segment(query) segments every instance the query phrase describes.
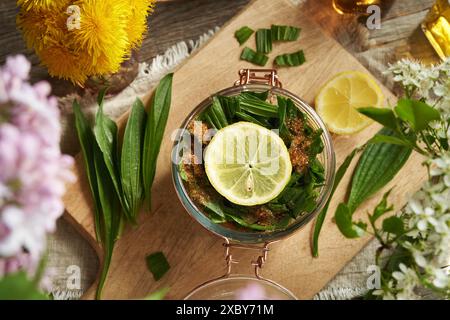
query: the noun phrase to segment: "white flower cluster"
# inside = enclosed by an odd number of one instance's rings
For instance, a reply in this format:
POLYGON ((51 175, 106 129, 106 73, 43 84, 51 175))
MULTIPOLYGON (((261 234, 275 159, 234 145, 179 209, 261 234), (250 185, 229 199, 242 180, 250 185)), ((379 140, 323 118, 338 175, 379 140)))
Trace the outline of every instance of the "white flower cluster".
MULTIPOLYGON (((434 65, 426 66, 418 62, 405 59, 399 61, 389 66, 388 70, 384 74, 392 76, 394 81, 402 85, 407 93, 412 95, 411 98, 424 99, 429 105, 433 106, 440 111, 443 120, 446 121, 450 120, 450 57, 442 63, 438 65, 434 65)), ((441 123, 435 122, 430 125, 436 130, 439 137, 445 139, 450 140, 450 124, 444 125, 441 123)))
MULTIPOLYGON (((398 244, 411 253, 414 261, 407 265, 403 263, 399 264, 399 270, 393 272, 387 284, 381 289, 375 290, 372 294, 380 296, 384 299, 418 299, 415 289, 419 287, 430 288, 448 297, 450 293, 450 271, 448 267, 450 263, 450 152, 445 151, 431 157, 427 162, 430 177, 423 187, 411 197, 407 204, 402 217, 405 222, 408 232, 406 241, 402 241, 398 244)), ((391 74, 396 82, 400 83, 411 98, 422 99, 440 111, 442 120, 431 124, 442 140, 450 141, 450 59, 439 65, 426 67, 417 62, 406 60, 402 60, 391 66, 386 73, 391 74)))
POLYGON ((403 59, 394 64, 390 65, 388 70, 383 73, 392 75, 394 81, 400 83, 405 89, 407 93, 413 93, 428 100, 431 98, 432 90, 435 84, 435 82, 439 80, 440 72, 439 68, 434 66, 426 67, 419 62, 403 59))
POLYGON ((450 263, 450 153, 445 153, 441 157, 429 161, 431 179, 417 192, 412 196, 407 205, 403 216, 409 230, 408 235, 411 240, 400 243, 403 248, 411 252, 415 264, 408 266, 402 263, 398 266, 400 270, 392 272, 392 278, 384 288, 377 290, 372 294, 381 296, 385 299, 418 299, 419 297, 415 292, 415 288, 419 286, 431 288, 446 295, 450 294, 450 273, 447 267, 450 263))

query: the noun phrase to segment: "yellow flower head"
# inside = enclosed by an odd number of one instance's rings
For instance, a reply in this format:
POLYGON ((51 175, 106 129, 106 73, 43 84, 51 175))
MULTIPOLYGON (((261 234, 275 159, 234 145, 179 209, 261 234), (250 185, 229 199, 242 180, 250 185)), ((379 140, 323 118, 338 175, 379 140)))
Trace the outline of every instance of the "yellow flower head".
POLYGON ((32 10, 37 10, 60 9, 66 7, 70 0, 17 0, 17 5, 22 7, 23 9, 27 11, 32 10))
POLYGON ((155 0, 16 0, 21 7, 20 13, 17 18, 17 25, 22 31, 27 45, 35 50, 41 61, 48 69, 50 75, 70 80, 74 83, 82 85, 89 76, 100 76, 118 71, 123 61, 130 56, 130 51, 140 45, 147 26, 146 17, 152 11, 155 0))
POLYGON ((147 15, 153 12, 156 0, 126 0, 131 8, 129 18, 128 16, 127 30, 129 41, 132 47, 137 47, 141 45, 143 37, 147 30, 147 15))
POLYGON ((89 58, 80 53, 75 53, 71 51, 66 47, 57 45, 49 45, 46 49, 39 52, 39 56, 43 64, 47 66, 50 75, 71 81, 75 84, 82 86, 87 79, 88 75, 87 67, 90 63, 89 58))
POLYGON ((17 24, 22 31, 26 43, 29 48, 35 48, 37 52, 46 47, 47 42, 54 40, 56 34, 60 35, 64 29, 66 17, 60 14, 58 15, 53 14, 51 11, 42 9, 30 10, 28 11, 22 7, 16 19, 17 24))

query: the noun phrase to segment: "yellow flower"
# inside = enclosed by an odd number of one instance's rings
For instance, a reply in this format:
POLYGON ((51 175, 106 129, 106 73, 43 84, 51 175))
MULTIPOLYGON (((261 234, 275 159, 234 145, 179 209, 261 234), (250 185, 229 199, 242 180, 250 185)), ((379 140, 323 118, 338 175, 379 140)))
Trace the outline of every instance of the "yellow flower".
POLYGON ((89 58, 80 53, 75 53, 71 51, 66 47, 54 44, 56 45, 51 45, 39 52, 39 56, 43 64, 47 66, 50 75, 71 81, 75 84, 82 86, 88 77, 88 72, 85 68, 90 64, 89 58))
POLYGON ((156 0, 126 0, 129 4, 131 11, 129 16, 126 30, 127 30, 129 41, 133 48, 138 47, 141 45, 143 38, 143 34, 145 34, 147 30, 147 15, 153 12, 156 0))
POLYGON ((22 7, 16 19, 16 23, 21 30, 28 48, 34 48, 38 51, 44 48, 49 40, 53 40, 56 33, 61 33, 64 29, 65 21, 66 17, 60 14, 55 16, 50 10, 38 9, 28 11, 22 7))
POLYGON ((147 26, 146 20, 147 16, 153 9, 156 0, 19 0, 17 2, 21 7, 17 20, 17 25, 22 32, 28 47, 33 48, 43 64, 47 67, 50 75, 70 80, 74 83, 81 85, 91 76, 99 76, 117 72, 125 59, 130 56, 131 50, 140 45, 147 26), (79 18, 75 24, 72 18, 75 11, 67 11, 68 6, 76 6, 79 10, 79 18))
POLYGON ((17 0, 17 5, 20 6, 27 11, 32 10, 53 9, 60 9, 66 7, 70 0, 17 0))
POLYGON ((92 62, 90 70, 94 74, 109 72, 115 72, 119 69, 121 64, 128 53, 129 47, 128 37, 125 29, 129 7, 122 1, 116 1, 79 0, 74 3, 81 8, 81 24, 79 29, 75 29, 71 31, 71 46, 78 52, 83 51, 87 52, 91 56, 92 62))

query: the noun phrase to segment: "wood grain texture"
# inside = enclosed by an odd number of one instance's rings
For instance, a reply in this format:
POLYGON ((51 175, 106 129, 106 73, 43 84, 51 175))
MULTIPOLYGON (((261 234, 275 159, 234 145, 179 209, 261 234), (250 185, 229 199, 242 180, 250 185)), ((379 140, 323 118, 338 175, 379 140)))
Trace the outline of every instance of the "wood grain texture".
MULTIPOLYGON (((141 214, 139 226, 126 229, 116 248, 103 296, 110 299, 142 297, 160 287, 171 286, 168 298, 182 298, 193 287, 224 272, 222 240, 208 233, 185 212, 177 198, 172 183, 170 165, 170 154, 172 146, 171 133, 178 128, 188 113, 206 96, 226 87, 235 82, 237 69, 252 66, 239 60, 240 49, 233 37, 233 32, 244 24, 255 28, 266 27, 273 23, 284 23, 302 27, 301 41, 277 45, 271 56, 304 48, 308 62, 301 67, 278 70, 286 88, 311 103, 323 83, 336 73, 345 70, 365 70, 362 65, 335 41, 323 34, 319 27, 310 21, 300 7, 295 7, 287 0, 258 0, 253 2, 239 15, 228 24, 206 45, 177 70, 174 78, 173 103, 161 150, 153 193, 153 215, 141 214), (166 276, 158 282, 154 282, 145 265, 145 255, 160 250, 164 252, 172 267, 166 276)), ((366 244, 369 238, 358 240, 345 240, 331 220, 330 214, 325 222, 321 239, 320 258, 312 259, 309 248, 311 223, 290 238, 274 244, 267 263, 264 267, 263 274, 289 288, 301 299, 310 298, 319 290, 366 244)), ((79 182, 71 186, 65 198, 65 202, 68 213, 93 240, 93 223, 90 198, 87 193, 82 162, 77 160, 76 173, 80 178, 79 182)), ((427 172, 418 169, 422 160, 414 155, 394 182, 397 196, 391 200, 396 203, 403 203, 405 195, 414 190, 425 177, 427 172)), ((363 143, 379 129, 375 125, 359 134, 349 137, 335 137, 334 142, 338 166, 355 146, 363 143)), ((252 254, 247 252, 238 252, 235 257, 242 261, 234 270, 239 273, 249 273, 252 254)), ((330 206, 330 213, 345 196, 345 186, 348 181, 348 176, 337 191, 330 206)), ((377 201, 375 197, 361 207, 356 215, 361 215, 377 201)), ((385 89, 386 96, 393 102, 393 96, 385 89)), ((85 297, 91 298, 95 290, 91 289, 85 297)))

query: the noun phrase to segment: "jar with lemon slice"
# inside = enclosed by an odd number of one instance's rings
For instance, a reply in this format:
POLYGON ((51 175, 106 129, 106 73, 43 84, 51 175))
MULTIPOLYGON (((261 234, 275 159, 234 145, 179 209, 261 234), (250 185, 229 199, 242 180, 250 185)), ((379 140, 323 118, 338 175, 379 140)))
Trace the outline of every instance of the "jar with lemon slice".
POLYGON ((331 138, 325 125, 315 111, 299 97, 282 88, 274 70, 262 70, 262 76, 257 77, 259 70, 241 70, 241 78, 234 86, 216 93, 199 104, 184 122, 173 150, 172 169, 175 188, 181 201, 189 214, 208 230, 232 242, 249 244, 268 243, 290 235, 308 222, 322 209, 330 194, 334 177, 335 161, 331 138))
POLYGON ((270 243, 291 235, 309 222, 324 206, 332 191, 335 169, 335 157, 330 135, 322 120, 313 109, 299 97, 282 88, 275 70, 256 70, 246 69, 239 72, 240 79, 231 87, 218 92, 201 102, 184 121, 173 148, 172 161, 172 175, 176 191, 187 212, 206 229, 224 239, 226 270, 224 275, 206 282, 192 290, 184 299, 218 299, 235 297, 241 289, 247 287, 249 279, 275 299, 297 299, 290 291, 277 283, 261 276, 260 271, 267 258, 270 243), (233 257, 231 250, 246 249, 261 253, 253 262, 255 278, 233 274, 232 265, 237 262, 233 257))

